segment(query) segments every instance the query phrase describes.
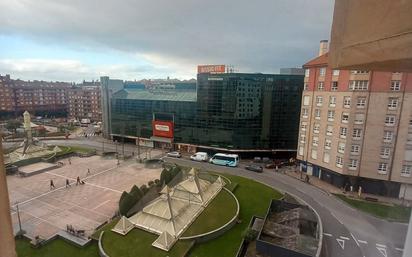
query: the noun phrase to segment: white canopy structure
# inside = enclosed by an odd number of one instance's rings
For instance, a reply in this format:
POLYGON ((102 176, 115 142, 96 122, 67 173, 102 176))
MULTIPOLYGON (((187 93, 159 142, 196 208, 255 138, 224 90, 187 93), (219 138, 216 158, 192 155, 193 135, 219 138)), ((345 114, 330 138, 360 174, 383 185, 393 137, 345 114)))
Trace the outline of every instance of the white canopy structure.
POLYGON ((196 170, 192 169, 188 174, 187 178, 172 188, 165 186, 161 192, 160 196, 151 202, 141 211, 128 219, 138 228, 160 235, 160 237, 152 245, 166 251, 170 249, 180 236, 200 214, 210 202, 221 190, 225 184, 219 176, 214 183, 199 178, 196 170), (166 239, 168 244, 164 244, 166 239))
POLYGON ((123 215, 117 224, 116 224, 112 230, 112 231, 122 235, 126 235, 128 232, 134 228, 134 225, 124 216, 123 215))

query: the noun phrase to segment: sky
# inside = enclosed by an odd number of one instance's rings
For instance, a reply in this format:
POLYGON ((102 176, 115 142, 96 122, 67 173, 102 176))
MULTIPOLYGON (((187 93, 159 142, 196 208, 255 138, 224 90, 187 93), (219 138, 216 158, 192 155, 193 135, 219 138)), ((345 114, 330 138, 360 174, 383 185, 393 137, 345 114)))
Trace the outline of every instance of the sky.
POLYGON ((96 80, 103 76, 128 80, 172 77, 170 78, 188 79, 196 77, 196 67, 200 64, 219 64, 234 65, 235 71, 248 72, 277 73, 279 68, 300 66, 317 55, 320 40, 329 39, 333 13, 334 1, 326 0, 168 0, 0 0, 0 75, 9 74, 15 79, 65 81, 79 82, 85 80, 96 80))

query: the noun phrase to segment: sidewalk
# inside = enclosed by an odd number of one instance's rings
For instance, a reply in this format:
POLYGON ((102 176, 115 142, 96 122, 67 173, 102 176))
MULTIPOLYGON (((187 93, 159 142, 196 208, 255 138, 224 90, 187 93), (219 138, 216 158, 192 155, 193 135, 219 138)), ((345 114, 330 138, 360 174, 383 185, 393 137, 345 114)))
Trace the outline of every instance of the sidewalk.
MULTIPOLYGON (((321 180, 318 178, 313 176, 309 176, 311 185, 316 187, 324 191, 329 194, 341 194, 345 195, 350 198, 358 199, 358 195, 357 192, 345 192, 342 188, 338 188, 326 182, 321 180)), ((412 201, 407 201, 409 200, 402 201, 402 199, 388 197, 377 195, 372 194, 362 193, 361 198, 364 199, 367 197, 378 199, 378 202, 383 203, 400 205, 405 204, 412 205, 412 201)), ((287 175, 303 182, 304 182, 306 173, 300 171, 294 167, 284 167, 280 169, 279 168, 279 172, 283 172, 287 175)))

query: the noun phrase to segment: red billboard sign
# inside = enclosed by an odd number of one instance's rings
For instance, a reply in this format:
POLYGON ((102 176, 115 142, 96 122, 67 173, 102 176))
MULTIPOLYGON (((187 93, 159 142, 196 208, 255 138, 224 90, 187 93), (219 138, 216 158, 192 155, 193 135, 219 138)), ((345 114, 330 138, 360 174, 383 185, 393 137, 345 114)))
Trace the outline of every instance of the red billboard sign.
POLYGON ((168 138, 173 138, 174 134, 173 133, 173 122, 169 121, 154 121, 156 120, 152 121, 153 132, 153 136, 163 137, 168 138))
POLYGON ((224 73, 225 71, 225 65, 198 65, 198 73, 224 73))

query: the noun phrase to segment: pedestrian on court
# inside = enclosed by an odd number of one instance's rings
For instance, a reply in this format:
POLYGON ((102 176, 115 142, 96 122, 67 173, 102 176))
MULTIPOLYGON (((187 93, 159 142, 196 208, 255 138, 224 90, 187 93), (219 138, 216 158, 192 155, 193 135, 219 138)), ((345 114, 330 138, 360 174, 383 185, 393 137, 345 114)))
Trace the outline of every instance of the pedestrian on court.
POLYGON ((87 170, 87 175, 86 176, 90 175, 91 173, 89 167, 87 170))
POLYGON ((362 192, 362 188, 363 187, 359 186, 358 191, 358 197, 361 198, 362 192))
POLYGON ((50 182, 50 190, 55 189, 54 181, 51 179, 50 182))
POLYGON ((71 165, 71 158, 69 156, 68 161, 69 165, 71 165))
POLYGON ((71 187, 69 180, 70 179, 66 179, 66 188, 71 187))
POLYGON ((350 185, 350 192, 353 192, 353 185, 350 185))
POLYGON ((307 174, 306 173, 305 182, 307 183, 311 182, 310 181, 309 175, 307 174))
POLYGON ((80 184, 81 184, 80 178, 78 175, 76 181, 76 186, 80 184))

